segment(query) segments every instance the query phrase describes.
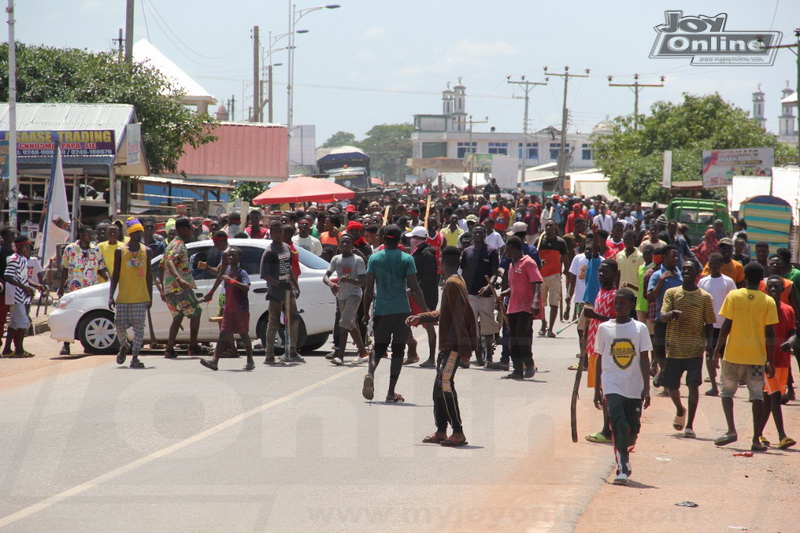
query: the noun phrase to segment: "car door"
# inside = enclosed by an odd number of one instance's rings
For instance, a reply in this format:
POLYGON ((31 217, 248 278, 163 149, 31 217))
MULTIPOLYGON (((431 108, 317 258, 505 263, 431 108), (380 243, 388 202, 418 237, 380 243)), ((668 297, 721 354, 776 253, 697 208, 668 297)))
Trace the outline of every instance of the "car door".
POLYGON ((249 299, 250 313, 250 325, 249 330, 252 338, 256 339, 256 330, 259 319, 263 314, 267 312, 268 305, 266 301, 267 289, 267 282, 260 277, 260 266, 262 256, 266 248, 262 246, 251 246, 245 245, 239 247, 242 251, 242 268, 247 272, 250 279, 251 287, 248 295, 249 299))

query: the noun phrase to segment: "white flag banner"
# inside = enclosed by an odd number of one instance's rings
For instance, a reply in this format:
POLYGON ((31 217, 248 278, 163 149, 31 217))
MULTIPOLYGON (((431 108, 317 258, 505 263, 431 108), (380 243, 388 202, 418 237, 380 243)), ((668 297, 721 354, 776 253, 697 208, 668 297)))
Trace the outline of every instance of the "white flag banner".
POLYGON ((44 268, 48 268, 50 260, 56 257, 57 246, 67 241, 70 236, 69 226, 70 222, 70 216, 68 207, 60 145, 56 143, 53 167, 51 173, 50 186, 48 192, 46 211, 46 218, 44 222, 41 252, 42 264, 44 268))

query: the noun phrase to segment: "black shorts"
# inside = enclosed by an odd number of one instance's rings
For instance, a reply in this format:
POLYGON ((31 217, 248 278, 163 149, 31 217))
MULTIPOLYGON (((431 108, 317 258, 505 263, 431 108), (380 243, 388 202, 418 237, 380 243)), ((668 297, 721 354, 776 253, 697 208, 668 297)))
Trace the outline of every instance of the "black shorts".
MULTIPOLYGON (((721 328, 713 328, 712 346, 715 351, 717 345, 721 330, 721 328)), ((714 354, 712 350, 712 353, 706 353, 706 357, 709 361, 713 360, 714 354)), ((724 349, 725 345, 723 343, 722 348, 723 356, 724 354, 724 349)))
POLYGON ((671 390, 679 389, 682 374, 686 371, 686 377, 685 382, 687 386, 695 385, 698 386, 702 384, 702 373, 703 361, 702 357, 684 358, 667 358, 665 364, 660 381, 660 384, 671 390))
POLYGON ((398 313, 400 314, 375 315, 373 319, 374 341, 378 344, 406 343, 409 331, 409 327, 404 323, 409 314, 407 313, 398 313))

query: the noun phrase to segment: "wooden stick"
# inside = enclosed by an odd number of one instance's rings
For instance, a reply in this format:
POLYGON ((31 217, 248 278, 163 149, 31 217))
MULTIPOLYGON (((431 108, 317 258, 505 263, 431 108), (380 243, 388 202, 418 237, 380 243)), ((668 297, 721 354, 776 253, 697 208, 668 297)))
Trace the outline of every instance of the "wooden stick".
POLYGON ((578 363, 578 366, 573 387, 570 409, 571 425, 571 435, 573 443, 578 442, 577 425, 577 403, 583 368, 587 357, 586 353, 582 353, 578 363))
POLYGON ((285 335, 284 344, 285 348, 284 355, 284 359, 288 360, 292 357, 290 351, 292 347, 291 344, 291 301, 290 301, 292 290, 288 288, 285 293, 285 335))
MULTIPOLYGON (((504 323, 509 330, 511 330, 507 316, 501 302, 498 306, 501 317, 504 323)), ((498 296, 496 290, 490 280, 489 276, 484 276, 489 286, 495 300, 497 302, 498 296)))
POLYGON ((430 194, 427 197, 426 206, 425 211, 424 226, 427 231, 428 228, 428 221, 430 217, 430 208, 431 200, 432 198, 430 194))
POLYGON ((388 218, 390 209, 390 205, 388 205, 385 207, 384 214, 382 224, 383 226, 387 225, 388 221, 388 218))

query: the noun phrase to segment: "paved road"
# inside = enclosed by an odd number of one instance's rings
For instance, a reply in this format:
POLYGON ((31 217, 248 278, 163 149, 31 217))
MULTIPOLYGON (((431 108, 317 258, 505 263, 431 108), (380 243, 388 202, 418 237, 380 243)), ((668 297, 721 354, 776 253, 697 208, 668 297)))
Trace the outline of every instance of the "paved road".
MULTIPOLYGON (((519 383, 499 379, 503 373, 472 369, 457 372, 457 385, 470 446, 456 450, 421 444, 420 439, 433 430, 431 400, 433 370, 405 367, 398 388, 408 403, 393 405, 365 402, 360 396, 364 367, 333 367, 318 352, 306 365, 275 367, 260 365, 252 374, 241 371, 245 359, 222 359, 220 372, 208 371, 189 358, 144 357, 145 371, 116 366, 112 356, 42 362, 55 356, 58 346, 44 336, 29 339, 27 347, 39 355, 34 361, 0 361, 0 415, 4 437, 0 452, 0 525, 11 531, 165 531, 169 530, 238 531, 428 531, 454 525, 466 530, 569 531, 612 467, 610 449, 569 445, 568 404, 574 374, 565 367, 576 360, 573 328, 560 339, 535 339, 534 348, 539 372, 534 380, 519 383), (24 378, 3 372, 5 364, 30 365, 35 361, 44 366, 24 378)), ((389 367, 385 360, 376 374, 376 398, 384 397, 389 367)), ((580 433, 597 430, 584 418, 580 433)))

